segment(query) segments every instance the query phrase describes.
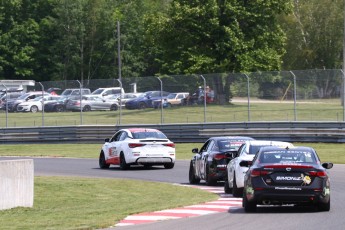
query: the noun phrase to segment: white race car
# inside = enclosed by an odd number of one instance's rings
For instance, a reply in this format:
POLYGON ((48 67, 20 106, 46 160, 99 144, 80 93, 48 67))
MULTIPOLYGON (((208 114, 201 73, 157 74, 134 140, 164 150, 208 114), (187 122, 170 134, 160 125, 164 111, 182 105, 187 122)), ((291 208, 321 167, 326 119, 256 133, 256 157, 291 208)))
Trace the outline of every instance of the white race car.
POLYGON ((122 170, 126 170, 132 165, 142 165, 146 167, 150 167, 154 165, 162 165, 167 169, 173 168, 175 163, 175 144, 171 141, 160 131, 155 129, 139 128, 132 128, 128 129, 122 129, 116 132, 110 139, 106 138, 101 150, 99 158, 99 167, 103 169, 109 168, 112 165, 119 165, 122 170))
POLYGON ((244 177, 249 167, 244 167, 240 166, 240 162, 245 161, 252 161, 255 155, 260 149, 261 147, 268 146, 276 146, 284 148, 289 147, 293 147, 293 143, 277 141, 255 140, 250 140, 252 141, 247 141, 242 145, 238 151, 237 156, 230 161, 227 166, 227 171, 224 186, 224 193, 232 193, 234 197, 241 197, 243 192, 244 182, 244 177))

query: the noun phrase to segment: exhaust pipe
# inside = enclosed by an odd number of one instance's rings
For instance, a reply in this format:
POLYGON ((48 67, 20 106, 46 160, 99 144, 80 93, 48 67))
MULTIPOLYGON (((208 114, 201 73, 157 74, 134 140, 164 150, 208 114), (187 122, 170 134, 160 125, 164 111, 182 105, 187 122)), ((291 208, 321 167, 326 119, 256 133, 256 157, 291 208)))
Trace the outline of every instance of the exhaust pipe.
POLYGON ((271 201, 269 200, 263 200, 262 204, 263 202, 263 205, 270 205, 271 203, 271 201))

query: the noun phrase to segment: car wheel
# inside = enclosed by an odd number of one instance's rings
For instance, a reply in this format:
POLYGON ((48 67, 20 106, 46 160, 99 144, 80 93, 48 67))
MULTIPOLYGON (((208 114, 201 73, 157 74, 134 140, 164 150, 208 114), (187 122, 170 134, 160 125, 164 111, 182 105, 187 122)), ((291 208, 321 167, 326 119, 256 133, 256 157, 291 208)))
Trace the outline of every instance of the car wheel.
POLYGON ((86 105, 85 107, 84 105, 83 112, 86 112, 91 111, 91 107, 89 105, 86 105))
POLYGON ((243 205, 245 212, 255 212, 256 210, 256 202, 254 201, 248 201, 246 196, 244 193, 243 198, 243 205))
POLYGON ((194 169, 192 161, 190 162, 189 173, 189 183, 192 184, 199 184, 200 180, 201 179, 196 178, 194 173, 194 169))
POLYGON ((38 107, 36 106, 31 106, 30 110, 32 113, 36 113, 38 111, 38 107))
POLYGON ((209 171, 209 166, 207 163, 206 168, 206 172, 205 179, 206 183, 208 186, 212 186, 216 184, 217 181, 215 180, 211 177, 210 178, 209 171))
POLYGON ((127 164, 123 153, 121 153, 120 158, 120 168, 123 170, 127 170, 130 166, 127 164))
POLYGON ((146 107, 147 107, 145 103, 141 102, 139 105, 139 109, 146 109, 146 107))
POLYGON ((174 167, 174 163, 166 163, 165 165, 164 163, 164 168, 167 169, 172 169, 174 167))
POLYGON ((58 105, 55 107, 55 111, 58 112, 63 112, 64 110, 62 105, 58 105))
POLYGON ((108 169, 110 166, 110 164, 106 164, 105 157, 103 151, 101 151, 99 158, 99 167, 102 169, 108 169))
POLYGON ((326 203, 322 203, 320 202, 317 207, 319 211, 330 211, 330 198, 329 201, 326 203))
POLYGON ((118 110, 118 106, 116 104, 112 104, 114 105, 111 105, 110 110, 113 111, 117 111, 118 110))
POLYGON ((243 193, 243 189, 237 187, 236 178, 236 177, 234 173, 233 184, 232 193, 234 197, 242 197, 243 193))
POLYGON ((229 186, 228 178, 226 176, 224 183, 224 192, 227 194, 231 194, 232 192, 232 190, 229 186))

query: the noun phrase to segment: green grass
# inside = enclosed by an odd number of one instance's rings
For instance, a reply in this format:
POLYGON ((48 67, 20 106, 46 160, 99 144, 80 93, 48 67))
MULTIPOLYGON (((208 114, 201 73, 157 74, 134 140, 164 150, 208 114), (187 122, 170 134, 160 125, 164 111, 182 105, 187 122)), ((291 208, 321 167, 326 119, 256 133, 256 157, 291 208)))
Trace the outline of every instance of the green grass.
POLYGON ((166 183, 146 182, 133 180, 115 179, 93 179, 69 177, 35 177, 34 192, 34 204, 33 208, 17 208, 0 211, 1 229, 95 229, 106 228, 114 225, 115 223, 129 215, 137 213, 153 211, 201 203, 207 201, 216 200, 219 196, 198 189, 168 184, 166 183))
MULTIPOLYGON (((131 110, 123 109, 121 113, 121 124, 157 124, 161 123, 161 115, 163 119, 163 123, 197 123, 204 122, 204 106, 180 106, 163 110, 163 114, 160 109, 131 110)), ((44 113, 44 119, 42 119, 42 113, 7 113, 7 127, 15 127, 46 126, 81 125, 81 117, 79 112, 64 112, 62 113, 44 113)), ((343 109, 339 100, 331 99, 325 99, 316 101, 301 101, 297 102, 296 109, 297 121, 343 121, 343 109)), ((250 121, 294 121, 294 105, 292 101, 261 101, 252 100, 250 107, 250 121)), ((206 122, 241 122, 248 121, 248 106, 245 100, 235 101, 229 105, 208 105, 206 108, 206 122)), ((120 123, 120 111, 95 111, 83 113, 82 120, 82 125, 114 125, 120 123)), ((6 113, 2 111, 0 114, 0 127, 6 127, 6 113)))

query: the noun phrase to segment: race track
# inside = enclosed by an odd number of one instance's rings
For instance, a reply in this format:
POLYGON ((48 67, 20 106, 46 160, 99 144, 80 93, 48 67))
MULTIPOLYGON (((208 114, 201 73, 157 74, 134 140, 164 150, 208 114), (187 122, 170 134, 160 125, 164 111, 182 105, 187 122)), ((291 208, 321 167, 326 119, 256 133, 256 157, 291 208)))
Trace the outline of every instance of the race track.
MULTIPOLYGON (((264 230, 277 229, 281 230, 290 229, 304 229, 302 230, 329 229, 336 230, 344 229, 345 223, 344 209, 345 205, 345 165, 336 165, 330 170, 331 186, 331 212, 316 212, 311 208, 279 207, 259 207, 257 213, 244 213, 243 208, 233 209, 220 213, 211 214, 194 217, 163 221, 148 224, 144 224, 124 227, 116 227, 116 229, 122 229, 126 230, 135 229, 145 230, 160 229, 178 230, 189 229, 207 230, 220 229, 266 229, 264 230)), ((149 170, 138 167, 134 167, 127 171, 122 171, 117 167, 113 167, 108 170, 102 170, 98 168, 98 159, 48 158, 34 158, 35 176, 46 176, 50 175, 113 178, 124 178, 173 183, 188 184, 188 173, 189 161, 177 161, 174 168, 170 170, 165 169, 162 167, 154 167, 149 170)), ((19 159, 10 157, 1 157, 0 160, 19 159)), ((218 187, 222 187, 221 183, 218 187)))

